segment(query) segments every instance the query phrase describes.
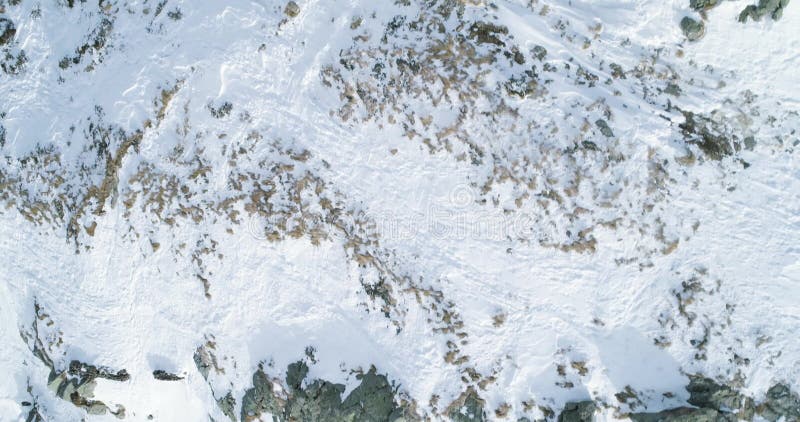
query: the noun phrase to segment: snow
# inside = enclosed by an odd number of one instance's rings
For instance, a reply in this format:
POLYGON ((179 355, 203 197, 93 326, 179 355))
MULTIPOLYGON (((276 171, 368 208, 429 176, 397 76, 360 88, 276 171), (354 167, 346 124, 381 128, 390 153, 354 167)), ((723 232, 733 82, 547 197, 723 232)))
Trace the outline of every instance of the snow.
MULTIPOLYGON (((667 237, 680 239, 675 252, 620 265, 617 259, 635 256, 650 244, 635 235, 636 228, 595 230, 596 253, 567 252, 526 241, 538 217, 526 208, 512 214, 514 184, 496 184, 491 194, 503 199, 498 206, 477 203, 483 196, 471 184, 489 178, 487 167, 472 166, 406 138, 396 125, 346 124, 329 113, 341 103, 337 93, 321 84, 320 71, 352 43, 351 17, 364 16, 363 32, 376 38, 400 6, 351 0, 300 2, 301 15, 286 21, 279 2, 238 0, 226 2, 174 2, 184 15, 179 22, 140 13, 146 2, 129 1, 115 19, 112 46, 90 74, 81 70, 87 63, 61 71, 56 63, 80 44, 100 17, 48 3, 23 2, 5 12, 18 24, 17 41, 30 58, 26 72, 18 77, 0 75, 0 107, 8 139, 2 154, 18 158, 49 142, 60 145, 64 162, 80 162, 83 131, 69 131, 101 106, 106 120, 132 132, 152 116, 153 99, 180 80, 182 84, 158 129, 145 134, 136 156, 126 158, 119 180, 131 178, 141 161, 172 168, 168 155, 178 145, 184 146, 183 163, 201 156, 213 169, 207 197, 226 197, 230 165, 220 150, 230 139, 243 139, 254 127, 286 145, 310 150, 313 170, 378 225, 383 250, 391 251, 404 268, 455 302, 470 339, 459 348, 479 372, 498 376, 482 393, 488 414, 507 401, 522 416, 521 402, 530 399, 558 410, 566 401, 594 398, 617 404, 614 394, 632 386, 651 412, 685 403, 687 375, 698 372, 729 379, 742 370, 747 392, 759 396, 778 380, 800 389, 800 366, 796 341, 800 319, 800 161, 791 144, 800 128, 797 118, 767 125, 766 114, 799 112, 800 8, 792 2, 781 20, 739 24, 735 19, 744 2, 726 2, 709 12, 705 38, 692 45, 683 40, 677 22, 690 11, 683 1, 554 1, 546 18, 517 0, 501 0, 492 11, 522 46, 545 45, 552 61, 597 70, 601 82, 610 76, 609 68, 599 69, 597 57, 632 68, 646 55, 661 47, 689 90, 673 102, 683 108, 708 113, 751 89, 762 114, 747 129, 760 137, 757 149, 740 153, 751 166, 743 171, 731 161, 669 169, 676 181, 662 214, 667 237), (701 320, 670 331, 658 322, 664 312, 678 319, 674 291, 701 268, 704 288, 720 280, 720 287, 693 304, 701 320), (601 35, 586 52, 551 29, 560 16, 571 20, 571 30, 591 37, 590 27, 602 23, 601 35), (717 324, 703 361, 689 342, 707 320, 717 324), (228 101, 235 105, 230 120, 213 119, 205 106, 228 101), (570 364, 585 361, 589 375, 579 376, 570 364), (751 360, 745 368, 732 363, 733 353, 751 360), (672 343, 664 349, 653 343, 662 334, 672 343), (243 124, 239 113, 247 110, 253 123, 243 124), (491 319, 500 313, 507 317, 498 328, 491 319), (41 18, 29 18, 33 7, 41 8, 41 18), (193 139, 180 131, 190 121, 193 139), (567 376, 558 376, 558 364, 566 365, 567 376), (555 386, 568 379, 575 388, 555 386)), ((206 420, 208 415, 223 418, 191 356, 212 335, 225 370, 220 382, 238 397, 250 386, 253 371, 263 362, 278 376, 311 345, 317 352, 309 376, 356 386, 351 370, 375 365, 427 411, 432 394, 448 404, 464 390, 458 367, 444 363, 445 340, 431 330, 430 315, 411 295, 398 295, 405 313, 401 331, 371 306, 358 280, 362 270, 345 252, 345 239, 335 237, 316 245, 304 238, 270 243, 250 225, 208 221, 169 227, 136 213, 130 218, 119 203, 98 218, 90 250, 76 251, 61 230, 31 224, 11 207, 0 215, 0 369, 0 421, 24 420, 28 383, 56 420, 76 420, 83 412, 56 398, 44 387, 48 372, 20 339, 19 330, 31 325, 34 298, 55 321, 65 343, 58 365, 75 359, 128 371, 132 379, 124 384, 101 380, 94 395, 108 404, 124 404, 130 420, 206 420), (200 233, 210 233, 220 257, 204 261, 213 275, 208 300, 188 254, 176 253, 172 246, 196 243, 200 233), (182 382, 160 382, 150 376, 156 368, 186 375, 182 382), (142 237, 129 233, 130 220, 142 237), (153 252, 151 238, 164 246, 153 252)), ((614 131, 631 158, 617 171, 634 179, 647 172, 647 145, 668 157, 681 156, 671 125, 633 88, 614 97, 609 86, 577 87, 559 76, 550 89, 552 103, 521 105, 524 115, 544 122, 566 119, 572 103, 605 97, 614 111, 614 131)), ((534 141, 508 132, 479 141, 496 152, 534 154, 534 141)), ((450 111, 421 103, 417 112, 452 124, 450 111)), ((261 143, 251 151, 254 163, 272 153, 261 143)), ((647 199, 625 192, 631 202, 647 199)), ((578 130, 563 128, 565 140, 578 130)), ((651 214, 635 217, 650 224, 651 214)), ((88 420, 116 420, 107 415, 88 420)), ((614 420, 610 410, 599 417, 614 420)))

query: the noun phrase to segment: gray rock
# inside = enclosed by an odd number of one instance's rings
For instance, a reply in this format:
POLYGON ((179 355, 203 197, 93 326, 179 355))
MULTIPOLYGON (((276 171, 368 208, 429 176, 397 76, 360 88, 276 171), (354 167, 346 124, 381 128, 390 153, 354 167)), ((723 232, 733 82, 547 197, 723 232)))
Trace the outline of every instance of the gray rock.
POLYGON ((107 368, 94 366, 95 365, 88 364, 75 360, 70 362, 68 371, 70 375, 79 377, 89 381, 100 378, 123 382, 129 380, 130 376, 125 369, 115 372, 107 368))
POLYGON ((472 24, 469 30, 469 38, 475 40, 480 44, 493 44, 499 46, 503 46, 506 44, 502 41, 501 37, 508 35, 509 31, 507 27, 488 22, 480 22, 480 21, 472 24))
POLYGON ((212 358, 204 346, 199 346, 196 350, 193 356, 194 363, 204 379, 208 379, 210 371, 213 366, 213 362, 212 358))
POLYGON ((231 392, 228 392, 225 396, 217 400, 217 404, 223 414, 227 416, 231 421, 236 422, 235 409, 236 401, 231 392))
POLYGON ((558 422, 590 422, 594 420, 594 413, 596 409, 596 405, 593 401, 587 400, 588 401, 572 402, 566 403, 564 408, 558 417, 558 422))
POLYGON ((719 125, 707 117, 690 112, 680 110, 686 120, 678 125, 687 142, 697 145, 710 159, 716 160, 720 160, 727 156, 731 156, 741 150, 741 144, 734 138, 730 138, 719 125))
POLYGON ((726 385, 719 384, 713 380, 708 378, 696 376, 691 376, 689 385, 686 388, 690 395, 688 403, 698 407, 731 412, 740 409, 745 401, 743 396, 726 385))
POLYGON ((156 380, 167 381, 176 381, 181 380, 184 378, 175 374, 169 373, 163 370, 156 370, 154 371, 153 372, 153 376, 156 380))
POLYGON ((704 409, 685 407, 670 409, 655 413, 636 413, 629 415, 631 420, 635 422, 725 422, 729 421, 728 417, 713 409, 704 409))
POLYGON ((782 418, 786 421, 800 421, 800 396, 796 393, 792 392, 789 387, 783 384, 777 384, 769 389, 766 395, 764 402, 758 407, 758 413, 765 419, 771 422, 777 421, 782 418))
POLYGON ((683 33, 689 41, 696 41, 703 37, 705 31, 705 27, 703 21, 698 21, 689 17, 685 17, 680 21, 680 26, 683 33))
POLYGON ((302 361, 298 361, 289 365, 287 369, 287 373, 286 378, 287 386, 293 390, 300 390, 301 385, 307 374, 309 369, 306 363, 302 361))
POLYGON ((243 422, 258 420, 261 414, 267 412, 276 415, 280 415, 284 405, 277 399, 273 393, 272 383, 262 370, 258 370, 253 376, 253 387, 246 391, 242 399, 241 418, 243 422))
POLYGON ((353 420, 364 421, 393 421, 402 418, 402 411, 394 402, 394 392, 386 376, 377 374, 374 367, 367 373, 362 376, 360 385, 354 389, 348 397, 343 401, 341 406, 343 411, 347 417, 353 420))
POLYGON ((473 388, 469 388, 451 407, 451 409, 448 415, 453 422, 483 422, 486 418, 484 411, 484 400, 480 398, 473 388))
POLYGON ((322 380, 313 380, 303 389, 303 383, 309 370, 304 361, 298 361, 287 368, 286 383, 290 393, 287 399, 282 399, 274 393, 271 381, 261 369, 253 375, 253 387, 245 392, 242 402, 241 420, 246 422, 257 420, 267 412, 282 420, 307 421, 393 421, 404 420, 404 411, 395 402, 393 389, 386 376, 377 374, 374 367, 367 373, 360 377, 360 383, 343 401, 342 396, 345 390, 345 385, 332 383, 322 380))
POLYGON ((300 11, 300 7, 298 5, 295 1, 289 1, 285 7, 284 9, 284 13, 288 16, 292 18, 293 18, 299 15, 300 11))
POLYGON ((690 7, 696 10, 706 10, 714 7, 719 4, 720 0, 690 0, 690 7))
POLYGON ((782 17, 783 11, 788 4, 790 0, 759 0, 758 5, 751 5, 746 7, 740 14, 738 20, 744 24, 748 18, 758 21, 764 16, 769 15, 774 20, 778 20, 782 17))
POLYGON ((745 138, 744 138, 743 142, 744 142, 745 149, 752 151, 755 147, 756 145, 756 141, 754 137, 753 136, 749 136, 745 138))
POLYGON ((614 133, 613 132, 606 121, 602 119, 598 119, 595 123, 596 125, 604 136, 609 138, 614 137, 614 133))
POLYGON ((547 51, 545 47, 538 45, 537 45, 533 48, 532 53, 533 55, 537 60, 542 61, 547 55, 547 51))
POLYGON ((342 411, 341 406, 342 405, 341 396, 345 390, 345 386, 341 384, 336 384, 321 380, 315 380, 309 384, 306 389, 298 392, 289 400, 283 412, 285 420, 334 422, 340 420, 347 420, 346 413, 342 411))
POLYGON ((0 17, 0 46, 8 43, 12 41, 16 33, 16 28, 13 22, 9 19, 4 17, 0 17))

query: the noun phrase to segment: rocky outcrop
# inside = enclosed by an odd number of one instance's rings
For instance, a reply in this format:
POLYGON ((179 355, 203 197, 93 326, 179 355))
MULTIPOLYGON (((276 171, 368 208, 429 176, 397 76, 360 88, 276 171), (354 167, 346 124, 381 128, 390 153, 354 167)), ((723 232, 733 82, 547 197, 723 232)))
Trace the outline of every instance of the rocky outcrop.
POLYGON ((783 384, 777 384, 769 389, 763 402, 757 408, 757 413, 766 420, 772 422, 780 420, 783 417, 787 421, 800 421, 800 396, 796 393, 791 391, 787 385, 783 384))
POLYGON ((759 4, 747 6, 740 14, 738 18, 740 22, 747 22, 748 18, 758 21, 765 16, 770 16, 773 20, 777 20, 781 18, 783 11, 788 4, 790 0, 759 0, 759 4))
POLYGON ((687 407, 681 407, 654 413, 637 413, 629 415, 630 419, 635 422, 720 422, 727 421, 727 418, 715 410, 711 409, 702 409, 687 407))
POLYGON ((273 389, 273 384, 281 380, 271 380, 261 368, 253 376, 253 387, 247 390, 242 398, 241 421, 257 421, 269 414, 281 420, 314 421, 397 421, 408 420, 408 411, 399 406, 395 401, 394 389, 385 375, 378 375, 374 366, 366 373, 359 376, 360 383, 346 398, 341 399, 346 387, 341 384, 336 384, 323 380, 313 380, 302 386, 308 373, 308 367, 305 362, 300 361, 289 365, 285 379, 288 395, 286 399, 281 398, 273 389))
POLYGON ((285 7, 284 9, 284 13, 288 16, 292 18, 296 17, 300 12, 300 8, 298 4, 294 1, 289 1, 285 7))
POLYGON ((716 6, 720 3, 720 0, 690 0, 690 7, 694 9, 699 11, 706 10, 712 8, 716 6))
POLYGON ((685 120, 679 126, 687 142, 695 145, 709 158, 713 160, 720 160, 727 156, 732 156, 741 150, 741 144, 737 137, 728 134, 726 128, 719 123, 706 116, 687 111, 680 110, 685 120))
POLYGON ((0 46, 10 43, 13 39, 16 33, 16 27, 13 22, 9 19, 5 17, 0 17, 0 46))
POLYGON ((596 409, 596 406, 594 402, 590 400, 574 402, 568 402, 558 417, 558 422, 591 422, 594 418, 594 413, 596 409))
POLYGON ((742 394, 729 386, 701 376, 691 376, 689 384, 686 388, 690 395, 688 403, 697 407, 681 407, 654 413, 637 413, 629 415, 634 422, 719 422, 743 420, 750 421, 754 419, 756 415, 768 421, 773 422, 780 420, 791 421, 800 421, 800 397, 784 384, 777 384, 769 389, 764 400, 760 404, 756 405, 753 399, 742 394))
POLYGON ((485 402, 479 396, 475 390, 470 387, 455 401, 449 407, 448 415, 453 422, 483 422, 486 418, 484 408, 485 402))
MULTIPOLYGON (((101 415, 109 413, 119 418, 125 418, 125 409, 121 404, 112 409, 103 402, 98 400, 94 400, 94 391, 97 379, 104 379, 121 382, 127 381, 131 378, 125 369, 114 371, 110 369, 93 365, 76 360, 72 360, 66 370, 59 370, 53 360, 48 353, 39 331, 39 321, 45 321, 52 326, 52 322, 47 315, 43 313, 39 305, 34 304, 35 316, 30 332, 20 332, 23 339, 28 345, 32 352, 50 371, 48 378, 48 387, 57 397, 85 410, 89 415, 101 415)), ((38 415, 38 412, 31 411, 30 415, 38 415)))
POLYGON ((163 370, 156 370, 153 372, 153 376, 156 380, 165 381, 176 381, 181 380, 184 378, 181 376, 179 376, 175 374, 169 373, 163 370))
POLYGON ((684 17, 681 21, 680 26, 683 33, 689 41, 696 41, 703 37, 705 33, 705 26, 703 22, 694 19, 689 17, 684 17))

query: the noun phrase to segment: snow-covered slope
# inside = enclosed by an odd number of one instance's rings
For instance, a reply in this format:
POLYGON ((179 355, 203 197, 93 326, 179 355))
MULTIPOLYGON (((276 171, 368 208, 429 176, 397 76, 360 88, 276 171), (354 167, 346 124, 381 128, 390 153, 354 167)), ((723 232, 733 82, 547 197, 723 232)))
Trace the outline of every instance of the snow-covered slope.
POLYGON ((617 420, 692 405, 694 420, 800 418, 800 341, 800 91, 800 4, 763 0, 739 21, 749 1, 677 0, 440 0, 152 1, 0 0, 0 252, 0 369, 0 420, 272 420, 426 420, 617 420), (695 385, 713 380, 723 392, 700 402, 695 385))

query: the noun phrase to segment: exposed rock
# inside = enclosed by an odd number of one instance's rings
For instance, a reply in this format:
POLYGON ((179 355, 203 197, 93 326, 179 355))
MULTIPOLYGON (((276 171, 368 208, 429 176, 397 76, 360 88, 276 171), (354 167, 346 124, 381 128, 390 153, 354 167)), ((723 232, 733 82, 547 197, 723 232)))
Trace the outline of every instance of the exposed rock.
POLYGON ((489 44, 493 44, 499 46, 503 46, 506 44, 501 40, 500 35, 508 35, 508 28, 488 22, 474 22, 469 29, 469 38, 475 40, 480 44, 488 43, 489 44))
POLYGON ((738 18, 740 22, 746 22, 748 18, 758 21, 765 15, 769 15, 773 20, 777 20, 781 18, 783 11, 788 4, 790 0, 759 0, 758 5, 749 5, 741 12, 738 18))
POLYGON ((691 376, 689 385, 686 388, 690 394, 689 403, 698 407, 716 409, 724 408, 731 409, 738 409, 741 403, 741 396, 729 387, 724 385, 719 384, 712 379, 699 376, 691 376))
MULTIPOLYGON (((130 376, 125 369, 115 372, 104 367, 100 367, 75 360, 71 361, 67 369, 62 371, 57 370, 54 362, 47 352, 47 348, 40 337, 38 321, 48 319, 38 304, 34 304, 35 317, 32 326, 32 332, 19 332, 30 348, 32 352, 50 371, 48 377, 48 387, 58 398, 70 402, 77 407, 84 409, 88 414, 99 415, 109 413, 119 418, 125 418, 125 408, 120 404, 113 410, 100 400, 93 400, 97 379, 101 378, 120 382, 129 380, 130 376)), ((37 418, 38 412, 31 412, 28 417, 37 418)))
POLYGON ((536 45, 532 50, 533 55, 537 60, 542 61, 547 55, 547 51, 545 47, 538 45, 536 45))
POLYGON ((800 396, 796 393, 792 392, 787 385, 781 384, 777 384, 768 390, 764 401, 757 409, 760 416, 771 422, 777 421, 783 417, 787 421, 800 421, 800 396))
POLYGON ((182 380, 184 377, 179 376, 175 374, 169 373, 163 370, 157 370, 153 371, 153 377, 158 380, 165 381, 175 381, 182 380))
POLYGON ((89 380, 93 380, 97 378, 102 378, 120 382, 128 381, 130 377, 126 370, 123 369, 115 373, 107 368, 102 367, 98 367, 75 360, 70 362, 68 371, 70 375, 89 380))
POLYGON ((286 381, 288 387, 295 391, 300 390, 301 385, 307 374, 309 369, 307 365, 304 361, 299 361, 289 365, 287 370, 286 381))
MULTIPOLYGON (((299 392, 289 400, 288 404, 284 410, 285 419, 290 420, 319 421, 327 421, 348 420, 341 408, 341 396, 344 392, 345 386, 341 384, 335 384, 321 380, 315 380, 309 384, 305 390, 299 392)), ((362 419, 349 419, 352 420, 364 420, 362 419)))
POLYGON ((215 365, 214 359, 212 355, 210 355, 205 346, 199 346, 196 350, 193 356, 194 363, 198 370, 200 372, 204 379, 208 379, 211 370, 215 365))
POLYGON ((386 376, 377 374, 375 368, 371 368, 369 372, 360 376, 361 383, 342 401, 342 395, 345 390, 345 385, 332 383, 322 380, 313 380, 304 389, 302 386, 309 369, 305 362, 300 361, 290 365, 287 369, 286 382, 290 392, 286 401, 278 396, 273 389, 273 383, 261 369, 253 375, 253 388, 246 391, 242 401, 242 409, 241 420, 246 421, 258 420, 263 414, 271 414, 283 420, 314 421, 395 421, 404 419, 404 410, 395 403, 393 389, 386 376))
POLYGON ((448 415, 453 422, 481 422, 486 420, 484 409, 485 401, 479 397, 475 390, 471 387, 450 405, 448 415))
POLYGON ((705 31, 705 27, 703 21, 698 21, 694 19, 687 16, 682 19, 680 23, 680 26, 683 33, 689 41, 696 41, 703 37, 705 31))
POLYGON ((566 403, 564 408, 558 417, 558 422, 589 422, 593 421, 596 408, 596 406, 594 402, 590 400, 575 402, 570 402, 566 403))
POLYGON ((720 0, 690 0, 690 7, 696 10, 706 10, 714 7, 719 4, 720 0))
POLYGON ((721 422, 730 420, 726 416, 712 409, 702 409, 686 407, 680 407, 678 408, 670 409, 655 413, 636 413, 628 415, 633 422, 721 422))
POLYGON ((394 403, 394 392, 386 376, 377 374, 374 366, 370 371, 362 376, 360 385, 354 389, 342 403, 341 407, 345 416, 352 420, 375 421, 381 420, 390 421, 396 421, 403 418, 403 411, 394 403))
POLYGON ((689 384, 686 388, 690 395, 688 402, 699 408, 681 407, 654 413, 641 413, 631 414, 630 418, 636 422, 723 422, 741 420, 752 420, 755 414, 770 422, 775 422, 779 420, 792 421, 800 421, 800 397, 783 384, 777 384, 769 389, 763 402, 756 407, 752 398, 743 395, 727 385, 718 383, 711 379, 700 376, 692 376, 689 384))
POLYGON ((614 137, 614 133, 613 132, 606 121, 602 119, 598 119, 595 123, 596 125, 604 136, 609 138, 614 137))
POLYGON ((730 156, 738 152, 741 148, 740 144, 734 139, 728 137, 721 129, 718 124, 706 117, 687 111, 681 111, 685 119, 684 123, 679 124, 679 127, 686 138, 687 142, 695 144, 710 158, 714 160, 720 160, 726 156, 730 156))
POLYGON ((216 401, 219 408, 225 416, 226 415, 231 421, 235 422, 236 420, 235 411, 236 401, 231 392, 228 392, 227 395, 223 396, 216 401))
POLYGON ((616 63, 611 63, 609 66, 612 70, 611 74, 613 78, 618 79, 626 79, 625 73, 624 69, 618 64, 616 63))
POLYGON ((253 387, 247 390, 242 398, 241 421, 249 421, 256 420, 264 413, 269 413, 275 415, 280 415, 285 403, 277 399, 273 391, 272 383, 262 370, 258 370, 253 376, 253 387))
POLYGON ((52 369, 48 380, 48 388, 60 398, 71 403, 77 407, 83 408, 90 415, 100 415, 109 413, 123 419, 125 415, 125 410, 123 406, 117 405, 114 411, 103 402, 98 400, 93 400, 97 377, 117 381, 126 381, 130 378, 125 370, 114 373, 106 369, 76 361, 72 361, 68 370, 59 373, 52 369))
POLYGON ((524 72, 524 74, 517 77, 513 77, 508 81, 506 82, 505 87, 508 93, 523 98, 537 93, 538 83, 538 79, 535 70, 531 69, 524 72))
POLYGON ((9 19, 4 17, 0 17, 0 46, 4 45, 12 41, 16 33, 16 28, 13 22, 9 19))
POLYGON ((284 11, 285 14, 290 17, 293 18, 299 15, 300 11, 300 7, 298 5, 295 1, 289 1, 287 5, 285 6, 284 11))

